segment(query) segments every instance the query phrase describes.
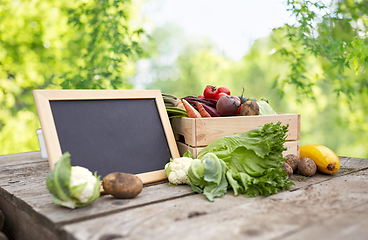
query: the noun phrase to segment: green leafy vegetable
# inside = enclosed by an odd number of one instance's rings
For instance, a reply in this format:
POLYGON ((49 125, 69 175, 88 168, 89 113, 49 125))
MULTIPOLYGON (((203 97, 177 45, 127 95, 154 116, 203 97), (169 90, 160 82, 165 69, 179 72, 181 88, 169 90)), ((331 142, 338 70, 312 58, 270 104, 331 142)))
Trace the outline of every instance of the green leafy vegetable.
POLYGON ((52 172, 47 175, 46 180, 46 184, 47 188, 51 194, 52 200, 55 204, 73 209, 77 207, 82 207, 90 204, 96 200, 100 195, 100 178, 95 171, 94 175, 87 169, 79 166, 71 167, 70 160, 70 155, 67 151, 61 157, 59 161, 57 161, 52 172))
POLYGON ((206 196, 209 201, 213 201, 214 197, 220 197, 226 193, 228 185, 225 174, 226 170, 226 164, 221 160, 213 153, 209 153, 204 155, 202 160, 198 159, 194 159, 188 170, 188 177, 190 181, 190 184, 194 192, 198 193, 202 193, 206 196))
POLYGON ((183 155, 183 157, 188 157, 194 159, 195 159, 194 155, 190 152, 189 147, 189 145, 187 150, 183 155))
POLYGON ((272 108, 267 101, 263 100, 259 100, 261 101, 257 101, 257 103, 259 107, 259 115, 278 115, 272 108))
MULTIPOLYGON (((233 189, 235 195, 242 194, 246 196, 255 196, 262 195, 267 196, 279 192, 284 189, 288 189, 293 183, 289 180, 286 173, 282 169, 282 163, 284 160, 281 153, 286 149, 284 146, 288 126, 283 126, 279 123, 269 123, 247 132, 223 137, 213 142, 206 147, 199 153, 198 158, 203 160, 207 159, 208 153, 213 153, 226 164, 227 170, 225 172, 228 183, 233 189)), ((191 170, 187 173, 191 178, 191 170)))

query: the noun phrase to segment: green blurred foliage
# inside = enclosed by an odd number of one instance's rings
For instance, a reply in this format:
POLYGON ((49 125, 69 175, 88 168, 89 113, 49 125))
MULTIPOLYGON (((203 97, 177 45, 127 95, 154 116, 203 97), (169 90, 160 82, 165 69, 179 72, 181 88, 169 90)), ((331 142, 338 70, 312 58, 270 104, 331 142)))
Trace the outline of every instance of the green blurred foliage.
POLYGON ((87 1, 83 0, 71 1, 61 0, 57 1, 53 0, 0 0, 0 154, 7 154, 40 149, 35 131, 40 128, 32 94, 32 89, 57 88, 103 89, 134 88, 127 78, 135 73, 134 61, 144 55, 141 45, 148 37, 140 27, 132 27, 130 21, 134 18, 137 11, 128 0, 95 0, 87 1))
MULTIPOLYGON (((273 31, 269 37, 256 40, 250 50, 241 61, 234 61, 221 54, 213 43, 206 39, 192 39, 183 47, 172 68, 180 72, 180 77, 176 79, 167 78, 163 80, 155 74, 153 82, 147 87, 161 89, 181 97, 189 95, 200 95, 206 85, 225 86, 229 87, 233 95, 241 95, 244 87, 244 97, 267 98, 272 106, 277 112, 301 114, 301 145, 314 143, 325 145, 341 156, 368 158, 368 137, 367 133, 368 127, 368 108, 367 81, 368 77, 365 69, 366 59, 365 47, 356 44, 367 39, 359 39, 351 34, 357 33, 349 28, 347 23, 341 28, 334 26, 328 31, 334 36, 330 42, 325 41, 330 37, 327 32, 329 20, 325 17, 324 22, 320 23, 317 28, 319 38, 312 38, 301 41, 300 37, 304 28, 286 25, 273 31), (349 38, 355 47, 340 49, 336 47, 340 41, 348 42, 349 38), (318 42, 313 46, 308 46, 308 40, 318 42), (345 65, 339 65, 342 60, 345 65), (340 52, 345 51, 346 56, 340 52)), ((170 66, 164 66, 158 61, 153 60, 152 71, 159 72, 170 66)), ((153 34, 154 40, 164 37, 153 34)), ((163 29, 157 29, 157 34, 162 33, 163 29)), ((166 42, 172 36, 166 36, 166 42)))
POLYGON ((351 74, 353 70, 356 75, 365 74, 368 61, 368 40, 367 36, 368 26, 368 8, 366 0, 346 0, 332 1, 331 5, 327 6, 320 1, 296 0, 287 0, 288 9, 296 19, 297 23, 291 26, 286 24, 282 29, 287 31, 284 38, 288 42, 289 46, 282 44, 279 45, 278 49, 286 58, 289 62, 292 70, 287 78, 278 79, 277 87, 282 91, 284 84, 292 84, 297 86, 297 90, 301 93, 305 93, 314 98, 311 88, 315 83, 316 77, 318 82, 330 82, 337 96, 343 95, 350 98, 357 93, 361 94, 368 85, 368 81, 361 78, 352 78, 351 74), (317 56, 321 62, 322 73, 317 76, 307 76, 309 69, 303 57, 307 54, 317 56))
POLYGON ((39 149, 35 130, 40 127, 31 91, 37 88, 72 88, 113 89, 130 88, 157 89, 181 97, 201 94, 206 85, 225 86, 229 87, 233 95, 268 99, 271 105, 279 113, 301 113, 301 144, 316 143, 326 145, 341 156, 368 158, 368 115, 367 36, 368 10, 364 1, 342 0, 334 2, 330 7, 319 2, 286 0, 286 4, 297 21, 294 26, 286 25, 273 31, 269 37, 256 40, 247 54, 238 62, 226 57, 213 42, 204 37, 190 37, 178 27, 172 24, 157 28, 148 37, 141 28, 141 19, 136 19, 140 7, 128 1, 98 0, 88 1, 81 0, 70 2, 65 0, 27 1, 0 0, 0 155, 39 149), (132 25, 131 18, 136 20, 136 25, 132 25))

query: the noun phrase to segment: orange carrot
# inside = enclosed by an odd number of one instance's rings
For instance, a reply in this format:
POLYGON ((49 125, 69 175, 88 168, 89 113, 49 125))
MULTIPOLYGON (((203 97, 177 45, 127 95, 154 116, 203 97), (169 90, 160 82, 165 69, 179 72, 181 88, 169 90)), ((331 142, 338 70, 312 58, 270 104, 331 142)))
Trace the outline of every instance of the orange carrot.
POLYGON ((196 102, 196 105, 201 116, 204 117, 211 117, 211 115, 205 110, 203 106, 200 102, 196 102))
POLYGON ((200 118, 201 116, 196 109, 189 104, 185 99, 182 99, 183 104, 187 112, 189 118, 200 118))

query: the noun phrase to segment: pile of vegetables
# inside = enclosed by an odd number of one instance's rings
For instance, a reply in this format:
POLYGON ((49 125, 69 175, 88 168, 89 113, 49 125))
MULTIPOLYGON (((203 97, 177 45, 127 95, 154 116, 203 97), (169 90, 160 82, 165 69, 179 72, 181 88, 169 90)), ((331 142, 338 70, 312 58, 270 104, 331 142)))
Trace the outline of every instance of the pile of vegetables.
MULTIPOLYGON (((288 175, 282 169, 285 160, 282 156, 282 152, 287 149, 284 146, 288 126, 283 126, 279 123, 268 123, 247 132, 223 137, 216 140, 210 144, 201 151, 196 159, 188 152, 184 155, 193 159, 188 169, 181 169, 181 171, 187 172, 189 182, 194 192, 203 193, 209 201, 213 201, 213 198, 220 197, 226 193, 228 188, 232 189, 235 195, 241 194, 252 197, 261 195, 266 196, 279 192, 290 187, 293 183, 289 180, 288 175)), ((188 180, 180 183, 177 182, 173 184, 188 184, 188 180)), ((172 174, 172 169, 166 172, 172 174)))
POLYGON ((195 96, 187 96, 180 99, 173 95, 164 93, 162 94, 167 112, 170 118, 175 117, 188 117, 192 118, 211 117, 238 116, 265 115, 278 115, 270 106, 267 100, 263 99, 257 101, 257 100, 251 97, 247 99, 242 94, 240 97, 231 95, 230 90, 226 87, 221 87, 217 88, 211 85, 207 85, 204 90, 203 95, 195 96))
POLYGON ((97 176, 97 171, 93 174, 86 168, 79 166, 71 166, 70 152, 65 152, 56 163, 53 170, 46 176, 46 185, 51 195, 52 201, 57 205, 68 208, 73 209, 86 206, 94 202, 101 194, 105 195, 109 194, 118 199, 124 199, 133 198, 140 194, 143 188, 143 182, 135 175, 127 173, 114 172, 107 175, 100 182, 100 176, 97 176), (101 191, 101 186, 103 187, 103 191, 101 191))
POLYGON ((325 146, 317 144, 308 144, 300 147, 300 155, 299 157, 294 154, 287 154, 285 162, 283 168, 288 174, 291 177, 295 173, 301 174, 306 177, 310 177, 316 174, 317 170, 325 174, 333 174, 337 172, 340 168, 340 162, 339 158, 332 150, 325 146))

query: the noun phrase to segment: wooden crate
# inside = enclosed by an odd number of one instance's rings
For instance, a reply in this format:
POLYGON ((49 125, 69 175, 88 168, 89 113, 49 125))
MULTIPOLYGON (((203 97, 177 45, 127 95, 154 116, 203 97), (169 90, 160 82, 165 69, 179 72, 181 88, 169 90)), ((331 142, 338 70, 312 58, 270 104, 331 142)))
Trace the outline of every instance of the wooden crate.
POLYGON ((300 114, 281 114, 277 115, 257 116, 244 116, 224 117, 202 118, 173 118, 171 122, 173 130, 177 143, 179 151, 181 155, 189 149, 193 154, 196 157, 200 150, 217 139, 221 137, 249 131, 261 125, 272 122, 278 122, 280 121, 283 126, 289 124, 285 146, 288 149, 282 154, 285 155, 291 153, 297 154, 299 157, 299 141, 297 141, 300 137, 300 114))

